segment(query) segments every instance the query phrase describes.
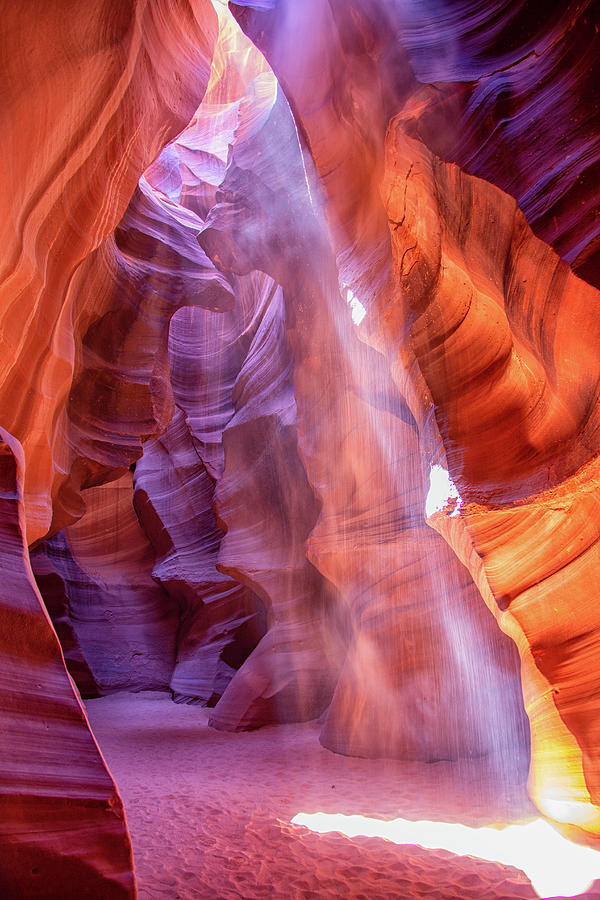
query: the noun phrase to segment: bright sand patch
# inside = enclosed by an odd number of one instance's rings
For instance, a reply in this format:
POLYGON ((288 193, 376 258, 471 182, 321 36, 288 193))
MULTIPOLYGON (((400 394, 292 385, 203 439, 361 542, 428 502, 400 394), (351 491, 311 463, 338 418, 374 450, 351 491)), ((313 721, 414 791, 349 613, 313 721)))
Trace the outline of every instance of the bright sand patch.
MULTIPOLYGON (((224 898, 300 900, 315 898, 379 900, 423 898, 430 900, 502 900, 538 897, 526 875, 517 868, 449 852, 387 841, 377 837, 346 837, 336 833, 318 834, 290 823, 296 814, 322 812, 388 819, 430 820, 476 827, 529 821, 539 818, 525 794, 523 771, 501 777, 488 760, 431 764, 349 758, 334 754, 319 745, 317 723, 269 727, 250 733, 221 733, 207 727, 207 711, 199 707, 174 704, 166 693, 119 694, 86 702, 90 722, 123 797, 133 844, 140 899, 155 898, 224 898)), ((600 899, 600 883, 584 895, 600 899)))

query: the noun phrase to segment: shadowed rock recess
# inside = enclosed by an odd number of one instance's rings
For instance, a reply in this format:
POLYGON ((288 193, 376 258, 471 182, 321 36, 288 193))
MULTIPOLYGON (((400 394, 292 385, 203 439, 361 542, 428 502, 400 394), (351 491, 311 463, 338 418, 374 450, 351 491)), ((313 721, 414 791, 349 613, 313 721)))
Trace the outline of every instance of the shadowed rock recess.
POLYGON ((600 833, 600 254, 599 3, 562 1, 546 14, 534 3, 367 0, 251 0, 237 4, 206 0, 71 0, 59 4, 3 4, 0 37, 2 80, 0 327, 0 764, 0 894, 9 897, 135 897, 130 840, 121 799, 90 729, 82 700, 120 691, 163 691, 179 703, 208 706, 210 726, 227 732, 319 719, 321 744, 342 755, 434 762, 490 755, 499 775, 529 763, 529 793, 543 815, 593 842, 600 833))

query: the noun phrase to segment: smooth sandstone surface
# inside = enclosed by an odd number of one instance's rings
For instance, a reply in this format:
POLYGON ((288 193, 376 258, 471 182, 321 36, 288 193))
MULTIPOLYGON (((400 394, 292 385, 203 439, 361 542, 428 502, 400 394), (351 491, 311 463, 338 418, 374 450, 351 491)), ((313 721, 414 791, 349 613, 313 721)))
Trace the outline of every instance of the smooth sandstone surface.
MULTIPOLYGON (((93 676, 96 689, 102 693, 116 690, 167 689, 173 670, 178 619, 172 598, 151 578, 155 555, 134 511, 132 474, 128 472, 117 480, 82 492, 87 511, 81 519, 43 544, 46 564, 65 586, 67 612, 76 641, 93 676)), ((36 576, 38 564, 34 550, 32 562, 36 576)))
POLYGON ((2 428, 0 450, 0 487, 2 584, 0 590, 0 644, 2 655, 2 678, 0 694, 0 713, 2 721, 0 794, 2 813, 0 829, 0 888, 4 897, 46 897, 50 896, 126 898, 134 896, 131 847, 120 796, 92 734, 81 702, 67 673, 60 645, 37 589, 30 566, 24 537, 23 476, 25 456, 17 441, 2 428))
POLYGON ((400 3, 396 5, 397 23, 417 78, 426 86, 415 96, 410 116, 413 136, 418 136, 440 157, 501 187, 515 198, 536 235, 549 243, 583 278, 600 288, 599 232, 600 172, 596 91, 600 63, 599 6, 596 0, 584 3, 564 2, 544 11, 534 4, 516 4, 466 2, 457 10, 444 9, 435 3, 400 3))
POLYGON ((440 443, 463 502, 460 517, 438 526, 467 562, 503 628, 514 637, 521 651, 524 696, 532 731, 531 793, 548 815, 596 831, 599 780, 595 657, 599 624, 594 599, 597 526, 593 496, 597 467, 597 387, 600 374, 595 356, 598 291, 577 278, 547 245, 535 238, 512 200, 496 189, 437 159, 393 125, 389 133, 388 175, 384 187, 392 228, 399 287, 411 327, 410 344, 426 387, 424 417, 432 407, 430 447, 438 455, 440 443), (500 422, 505 445, 502 454, 495 452, 500 422), (495 245, 489 246, 490 220, 495 224, 495 245), (413 193, 413 177, 419 186, 413 193))
POLYGON ((222 263, 238 227, 242 242, 251 204, 240 223, 228 222, 226 235, 215 238, 219 212, 226 208, 221 198, 235 195, 237 178, 244 192, 255 164, 264 172, 259 142, 266 127, 275 139, 277 111, 286 107, 265 61, 229 16, 223 16, 208 95, 185 133, 160 156, 147 175, 157 192, 169 191, 170 203, 178 203, 198 224, 200 246, 224 273, 235 297, 235 308, 225 314, 182 309, 172 320, 169 348, 171 383, 178 411, 164 435, 148 446, 136 469, 136 508, 158 551, 154 576, 182 598, 177 665, 170 684, 177 697, 216 706, 210 720, 218 728, 254 728, 269 722, 313 718, 325 709, 335 685, 335 662, 329 662, 323 611, 332 590, 306 560, 304 544, 319 511, 295 447, 295 404, 291 382, 292 358, 286 338, 286 315, 281 290, 274 280, 252 263, 233 270, 222 263), (177 506, 177 497, 195 512, 193 522, 177 506))
MULTIPOLYGON (((348 306, 341 297, 335 265, 317 198, 320 192, 310 165, 305 163, 288 107, 279 97, 274 115, 233 147, 229 168, 200 239, 209 254, 217 252, 220 268, 240 274, 259 267, 281 282, 286 305, 287 333, 293 355, 293 380, 300 459, 321 503, 318 517, 304 539, 309 561, 338 591, 337 607, 325 611, 329 634, 325 644, 332 652, 336 628, 350 648, 324 727, 323 739, 339 752, 437 759, 482 753, 492 744, 495 725, 483 719, 497 714, 495 703, 485 702, 483 685, 460 663, 461 647, 470 629, 485 643, 493 666, 506 667, 507 689, 495 688, 512 729, 519 720, 515 659, 488 617, 477 616, 476 589, 458 562, 424 522, 425 487, 414 420, 380 356, 357 339, 348 306), (456 620, 455 634, 450 636, 448 622, 456 620), (441 553, 438 571, 432 561, 441 553)), ((240 676, 258 665, 259 644, 215 710, 215 724, 240 681, 240 676)), ((260 501, 245 489, 252 511, 260 501)), ((256 547, 252 551, 253 567, 261 559, 256 547)), ((237 464, 241 468, 241 441, 238 436, 237 464)), ((223 554, 234 540, 227 532, 223 554)))
MULTIPOLYGON (((83 512, 76 492, 111 468, 127 465, 139 451, 139 438, 165 427, 160 367, 153 372, 153 346, 146 344, 133 351, 140 368, 129 380, 125 374, 126 336, 132 315, 121 297, 118 315, 110 314, 123 260, 110 236, 124 213, 141 174, 163 146, 189 122, 207 84, 218 20, 208 0, 175 3, 100 0, 85 7, 46 5, 32 18, 19 6, 5 11, 1 33, 3 68, 2 226, 3 264, 0 277, 2 319, 1 407, 3 425, 22 442, 26 460, 24 497, 29 543, 45 535, 53 520, 60 526, 83 512), (110 343, 94 341, 106 315, 111 318, 110 343)), ((150 277, 146 289, 136 293, 136 301, 156 303, 160 292, 150 277)), ((137 340, 147 340, 147 324, 137 340)))

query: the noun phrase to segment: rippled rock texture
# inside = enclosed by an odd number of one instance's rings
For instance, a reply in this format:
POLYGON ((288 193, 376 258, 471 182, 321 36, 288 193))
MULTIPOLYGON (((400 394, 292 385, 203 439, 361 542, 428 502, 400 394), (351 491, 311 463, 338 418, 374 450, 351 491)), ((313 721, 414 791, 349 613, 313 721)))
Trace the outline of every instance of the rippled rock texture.
POLYGON ((438 5, 313 2, 303 18, 307 40, 301 58, 289 52, 297 23, 292 4, 283 4, 288 14, 237 8, 240 21, 263 48, 288 91, 324 186, 341 273, 367 310, 362 336, 382 351, 418 425, 421 451, 431 465, 446 467, 457 486, 453 502, 430 518, 467 566, 503 629, 515 639, 521 653, 525 702, 532 730, 531 792, 546 814, 596 832, 598 779, 596 722, 597 620, 594 610, 596 519, 586 499, 594 481, 597 394, 596 329, 598 294, 532 234, 515 201, 487 183, 493 181, 519 199, 534 228, 592 281, 597 279, 597 109, 587 87, 597 70, 597 6, 568 4, 543 21, 531 6, 463 4, 456 18, 438 5), (331 136, 326 122, 341 109, 349 149, 331 136), (361 189, 350 207, 337 183, 350 183, 362 167, 361 189), (310 78, 315 57, 321 57, 327 78, 310 78), (368 284, 356 262, 357 252, 374 278, 368 284), (546 108, 565 119, 557 132, 546 108), (403 59, 393 40, 398 33, 408 55, 403 59), (360 88, 369 70, 369 102, 360 88), (488 182, 466 176, 465 170, 485 177, 488 182), (459 161, 464 171, 439 158, 459 161), (318 21, 318 39, 309 37, 318 21))
MULTIPOLYGON (((141 450, 141 439, 164 429, 173 411, 166 368, 168 318, 180 302, 189 302, 172 279, 160 279, 160 246, 151 250, 146 266, 137 266, 136 247, 119 245, 118 226, 143 171, 162 147, 188 123, 208 83, 218 20, 209 2, 99 2, 81 6, 70 4, 4 8, 0 33, 2 68, 2 222, 0 416, 3 432, 3 590, 1 671, 3 807, 0 878, 5 896, 126 897, 134 893, 130 845, 120 800, 92 736, 80 702, 69 679, 56 635, 33 582, 26 546, 80 517, 85 507, 79 492, 123 473, 141 450)), ((94 679, 105 678, 83 654, 84 645, 58 596, 67 656, 92 691, 94 679)), ((140 610, 138 601, 126 595, 121 606, 140 610)), ((98 614, 87 609, 83 621, 98 614)))
POLYGON ((402 300, 412 323, 410 341, 427 392, 424 414, 434 409, 436 436, 431 435, 431 451, 439 455, 441 445, 463 501, 460 516, 436 523, 467 563, 503 627, 521 648, 524 697, 532 732, 531 790, 540 807, 551 816, 597 830, 598 746, 596 695, 598 618, 593 593, 597 561, 598 520, 590 494, 595 492, 599 369, 595 358, 598 291, 578 279, 549 247, 534 237, 512 198, 436 159, 399 129, 390 130, 388 165, 388 211, 394 223, 393 250, 402 300), (491 215, 494 223, 494 247, 489 244, 491 215), (503 450, 498 452, 498 432, 502 432, 503 450))
POLYGON ((51 745, 52 789, 23 774, 27 805, 7 786, 6 840, 17 885, 30 878, 28 830, 51 870, 58 846, 46 797, 65 811, 64 852, 104 897, 132 891, 128 838, 117 798, 66 671, 85 697, 118 690, 170 690, 174 700, 208 705, 213 727, 234 730, 321 717, 321 742, 339 753, 436 761, 492 753, 500 782, 528 750, 521 688, 531 731, 530 793, 547 816, 598 833, 598 617, 596 613, 598 325, 598 169, 596 4, 568 3, 542 19, 529 4, 462 3, 460 18, 441 6, 378 0, 311 0, 231 4, 239 25, 222 2, 96 3, 68 19, 49 6, 33 24, 14 9, 5 16, 4 188, 0 424, 5 430, 7 567, 20 586, 7 592, 3 621, 8 622, 2 666, 6 730, 15 737, 3 770, 10 776, 18 744, 27 745, 34 774, 46 744, 30 739, 42 721, 64 721, 51 745), (434 473, 447 473, 446 496, 433 496, 434 473), (68 768, 78 740, 83 775, 68 768), (99 838, 81 848, 86 828, 99 838), (40 601, 30 563, 52 621, 40 601))
MULTIPOLYGON (((32 551, 32 565, 44 596, 50 587, 44 579, 51 579, 62 586, 68 617, 76 642, 93 676, 95 688, 101 693, 116 690, 167 689, 173 668, 178 621, 173 601, 151 576, 155 555, 134 511, 132 475, 128 472, 118 480, 82 491, 87 511, 81 519, 44 543, 42 548, 32 551)), ((68 668, 79 685, 78 675, 67 655, 68 668)), ((85 681, 80 687, 83 694, 89 693, 85 681)))

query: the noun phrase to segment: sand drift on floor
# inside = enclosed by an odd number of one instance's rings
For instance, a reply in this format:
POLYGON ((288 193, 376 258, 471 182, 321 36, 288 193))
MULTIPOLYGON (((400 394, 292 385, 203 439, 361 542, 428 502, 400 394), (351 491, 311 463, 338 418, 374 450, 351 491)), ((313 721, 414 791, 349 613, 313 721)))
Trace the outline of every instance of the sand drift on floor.
MULTIPOLYGON (((430 764, 342 757, 325 749, 318 743, 319 723, 271 727, 248 733, 224 733, 208 728, 206 709, 172 703, 167 694, 118 694, 87 702, 90 722, 122 794, 132 838, 140 899, 171 898, 175 900, 281 898, 347 898, 369 900, 426 898, 432 900, 502 900, 571 895, 590 881, 581 861, 590 851, 575 846, 582 856, 574 862, 560 856, 552 835, 563 841, 547 823, 541 822, 525 791, 525 770, 500 774, 490 760, 430 764), (483 846, 462 849, 465 855, 447 840, 449 833, 483 837, 492 828, 496 836, 515 834, 524 852, 528 833, 541 856, 541 867, 524 871, 518 857, 496 856, 506 864, 490 861, 483 846), (346 817, 344 831, 358 813, 385 829, 402 822, 401 844, 371 836, 348 837, 338 832, 341 823, 322 820, 318 827, 335 827, 337 833, 315 833, 315 813, 346 817), (436 833, 430 841, 423 833, 425 820, 446 833, 443 842, 436 833), (579 886, 566 878, 580 877, 579 886)), ((584 896, 600 898, 598 882, 584 896)), ((354 833, 365 835, 364 820, 354 833)))

